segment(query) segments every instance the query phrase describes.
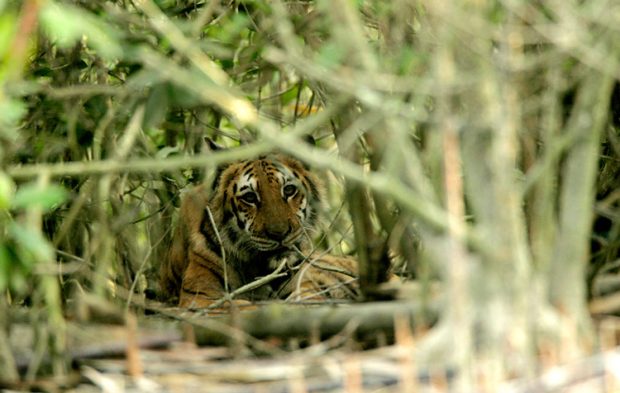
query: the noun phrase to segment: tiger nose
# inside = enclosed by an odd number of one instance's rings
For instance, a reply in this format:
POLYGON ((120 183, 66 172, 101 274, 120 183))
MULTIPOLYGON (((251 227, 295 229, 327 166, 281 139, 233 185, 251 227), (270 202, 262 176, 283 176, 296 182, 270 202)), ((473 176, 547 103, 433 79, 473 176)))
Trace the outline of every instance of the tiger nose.
POLYGON ((266 226, 266 232, 270 239, 278 241, 283 241, 288 234, 290 230, 289 224, 281 222, 279 223, 271 223, 266 226))

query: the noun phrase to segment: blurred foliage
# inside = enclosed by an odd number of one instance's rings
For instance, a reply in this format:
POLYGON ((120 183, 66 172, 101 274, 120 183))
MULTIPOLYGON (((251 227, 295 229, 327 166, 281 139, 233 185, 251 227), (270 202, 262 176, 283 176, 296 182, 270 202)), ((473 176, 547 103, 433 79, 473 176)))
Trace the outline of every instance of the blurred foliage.
MULTIPOLYGON (((589 224, 594 213, 594 231, 586 228, 591 244, 589 282, 593 287, 598 275, 620 270, 620 131, 620 89, 613 83, 618 67, 617 12, 604 12, 607 1, 571 2, 458 1, 283 1, 251 0, 72 1, 0 0, 0 290, 15 304, 43 305, 55 297, 41 295, 55 285, 63 295, 55 305, 68 315, 76 312, 80 294, 92 293, 119 304, 154 296, 157 267, 165 251, 181 189, 204 178, 211 168, 173 160, 202 154, 205 135, 231 147, 265 141, 326 171, 329 218, 321 242, 324 248, 357 254, 369 271, 391 257, 405 277, 452 279, 451 237, 458 243, 471 272, 485 272, 483 282, 471 280, 475 300, 490 299, 505 287, 516 299, 525 285, 538 285, 532 293, 548 293, 566 223, 567 208, 560 203, 568 194, 568 163, 603 111, 604 125, 594 154, 598 164, 595 203, 586 196, 574 211, 589 224), (296 138, 301 133, 314 135, 318 149, 305 151, 296 138), (460 175, 450 178, 447 167, 463 161, 460 175), (136 164, 123 170, 95 166, 99 164, 136 164), (318 123, 308 131, 302 127, 313 120, 318 123), (449 218, 455 216, 463 221, 455 227, 449 218), (19 171, 34 167, 35 175, 19 171), (600 74, 601 82, 589 79, 600 74)), ((497 305, 484 303, 478 310, 496 309, 497 305)), ((373 281, 382 272, 365 271, 373 281)))

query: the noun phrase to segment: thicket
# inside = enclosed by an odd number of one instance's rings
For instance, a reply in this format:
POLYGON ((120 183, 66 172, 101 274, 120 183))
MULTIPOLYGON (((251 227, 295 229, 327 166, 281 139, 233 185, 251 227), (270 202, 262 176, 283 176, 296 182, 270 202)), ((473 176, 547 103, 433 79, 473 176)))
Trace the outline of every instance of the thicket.
MULTIPOLYGON (((127 310, 156 292, 156 273, 170 235, 181 190, 200 180, 218 164, 279 149, 328 174, 330 225, 323 228, 329 246, 354 254, 361 263, 360 281, 368 300, 383 296, 377 289, 389 262, 397 264, 402 275, 423 284, 422 298, 439 282, 443 298, 439 319, 416 354, 422 361, 455 366, 463 386, 471 384, 480 367, 492 366, 494 377, 533 376, 539 369, 539 353, 552 350, 563 361, 591 352, 594 340, 587 298, 615 288, 620 244, 620 132, 620 89, 614 89, 620 67, 620 4, 614 1, 421 0, 213 1, 68 1, 0 1, 0 362, 0 378, 17 378, 5 334, 11 327, 11 309, 26 306, 41 343, 54 355, 53 372, 61 375, 68 367, 62 352, 66 341, 65 318, 80 312, 82 304, 104 300, 127 310), (204 153, 205 135, 232 148, 224 153, 204 153), (314 135, 316 147, 303 143, 304 135, 314 135)), ((31 378, 39 371, 36 363, 28 371, 31 378)))

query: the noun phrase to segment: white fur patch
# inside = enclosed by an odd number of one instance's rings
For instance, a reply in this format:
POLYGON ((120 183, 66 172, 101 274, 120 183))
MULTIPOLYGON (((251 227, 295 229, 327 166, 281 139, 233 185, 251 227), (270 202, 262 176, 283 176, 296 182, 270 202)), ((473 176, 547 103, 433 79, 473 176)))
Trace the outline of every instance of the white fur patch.
POLYGON ((248 189, 243 187, 249 187, 254 192, 257 188, 257 181, 255 177, 254 178, 250 172, 250 174, 244 175, 240 178, 237 184, 237 190, 238 194, 240 193, 243 188, 243 193, 244 192, 248 189))

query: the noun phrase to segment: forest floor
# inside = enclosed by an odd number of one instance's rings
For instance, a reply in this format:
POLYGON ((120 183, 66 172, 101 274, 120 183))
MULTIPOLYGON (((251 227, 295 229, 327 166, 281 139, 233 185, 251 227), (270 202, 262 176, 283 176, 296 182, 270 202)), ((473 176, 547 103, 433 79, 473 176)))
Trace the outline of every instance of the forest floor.
MULTIPOLYGON (((406 317, 393 317, 389 327, 391 334, 382 324, 374 334, 364 318, 343 325, 333 324, 337 331, 332 334, 311 334, 307 337, 278 337, 260 333, 260 339, 249 335, 232 325, 257 327, 266 316, 280 313, 282 319, 294 319, 298 317, 290 306, 284 309, 269 306, 264 309, 212 316, 175 309, 138 318, 127 318, 125 323, 67 322, 67 354, 72 360, 71 370, 62 378, 34 379, 30 382, 0 385, 7 390, 94 392, 220 392, 224 393, 279 392, 454 392, 452 385, 455 375, 449 368, 418 367, 414 358, 418 344, 424 339, 429 330, 422 325, 412 328, 406 317), (200 326, 199 320, 210 322, 200 326)), ((478 388, 470 391, 535 392, 620 392, 620 350, 618 346, 620 323, 617 318, 608 316, 597 320, 603 350, 593 356, 545 370, 535 379, 503 382, 499 389, 478 388)), ((36 363, 44 369, 50 365, 48 353, 36 353, 35 330, 27 323, 19 323, 12 326, 10 338, 18 365, 24 373, 36 363)), ((311 317, 327 310, 338 312, 351 310, 364 312, 373 304, 360 307, 349 305, 310 307, 299 307, 300 312, 311 317)), ((394 307, 402 309, 402 303, 388 302, 394 315, 394 307)))

